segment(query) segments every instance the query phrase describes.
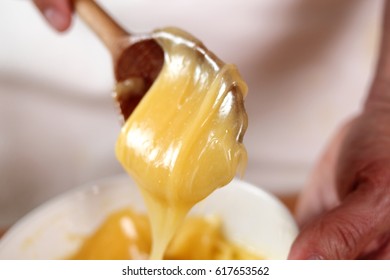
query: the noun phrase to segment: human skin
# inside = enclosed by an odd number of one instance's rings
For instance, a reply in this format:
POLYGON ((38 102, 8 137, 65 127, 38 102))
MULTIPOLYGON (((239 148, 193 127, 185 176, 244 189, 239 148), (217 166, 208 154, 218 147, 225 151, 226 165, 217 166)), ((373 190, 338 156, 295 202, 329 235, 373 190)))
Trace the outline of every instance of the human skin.
MULTIPOLYGON (((299 199, 297 207, 297 219, 301 227, 301 231, 291 248, 289 259, 390 259, 390 253, 390 6, 386 0, 382 42, 376 74, 366 101, 360 114, 344 124, 329 143, 321 158, 315 166, 311 175, 299 199)), ((70 26, 73 8, 71 2, 66 0, 34 0, 36 5, 51 25, 58 31, 64 31, 70 26)))
POLYGON ((383 37, 378 62, 377 70, 368 96, 361 113, 343 126, 330 142, 323 155, 315 167, 297 205, 297 218, 302 228, 300 233, 293 245, 289 255, 289 259, 390 259, 390 253, 390 35, 390 5, 387 0, 384 10, 383 37))
POLYGON ((71 1, 65 0, 33 0, 33 1, 50 25, 55 29, 60 32, 62 32, 66 30, 70 27, 72 18, 73 6, 71 1))

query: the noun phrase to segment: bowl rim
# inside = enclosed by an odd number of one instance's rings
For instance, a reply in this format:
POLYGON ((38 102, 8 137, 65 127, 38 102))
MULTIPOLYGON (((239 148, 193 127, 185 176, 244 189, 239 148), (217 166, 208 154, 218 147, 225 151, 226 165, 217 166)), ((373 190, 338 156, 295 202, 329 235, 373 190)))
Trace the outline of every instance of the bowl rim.
MULTIPOLYGON (((33 209, 21 218, 7 230, 0 240, 0 251, 11 242, 13 242, 14 237, 27 226, 36 219, 40 219, 44 214, 49 209, 69 197, 79 195, 84 195, 91 191, 108 188, 111 185, 117 185, 120 187, 126 181, 131 182, 135 185, 135 181, 125 173, 119 173, 119 174, 102 178, 85 183, 63 192, 47 200, 33 209)), ((277 207, 283 217, 284 220, 288 220, 287 222, 292 230, 292 235, 297 235, 298 231, 298 227, 292 214, 288 208, 273 194, 268 191, 239 178, 235 177, 226 186, 233 184, 239 185, 243 188, 245 188, 247 193, 261 198, 261 200, 265 200, 273 206, 277 207)), ((207 198, 196 204, 200 206, 204 200, 205 202, 207 198)), ((225 189, 223 187, 214 191, 216 192, 225 189)), ((139 189, 135 186, 137 191, 139 194, 139 189)))

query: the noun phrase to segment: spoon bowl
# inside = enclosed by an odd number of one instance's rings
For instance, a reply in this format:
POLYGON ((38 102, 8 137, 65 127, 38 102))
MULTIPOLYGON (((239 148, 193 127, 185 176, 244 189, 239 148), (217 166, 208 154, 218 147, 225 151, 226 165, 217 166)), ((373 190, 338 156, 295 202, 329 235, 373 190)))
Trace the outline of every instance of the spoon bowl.
POLYGON ((128 118, 134 109, 153 83, 161 70, 164 62, 164 52, 160 45, 154 40, 150 34, 143 34, 135 35, 128 32, 124 29, 93 0, 74 0, 74 7, 77 14, 94 32, 105 45, 109 51, 112 57, 114 69, 114 74, 117 84, 114 97, 118 103, 121 114, 124 120, 128 118))

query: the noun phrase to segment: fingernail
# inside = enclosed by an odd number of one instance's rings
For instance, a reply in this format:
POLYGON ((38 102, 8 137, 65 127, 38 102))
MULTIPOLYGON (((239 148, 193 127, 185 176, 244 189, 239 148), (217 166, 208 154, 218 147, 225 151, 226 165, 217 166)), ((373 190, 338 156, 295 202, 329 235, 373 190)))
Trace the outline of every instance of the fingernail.
POLYGON ((48 22, 56 29, 59 31, 63 31, 66 28, 67 24, 67 18, 59 11, 55 8, 53 7, 49 7, 43 13, 48 22))
POLYGON ((306 259, 309 260, 323 260, 325 259, 321 256, 316 254, 312 255, 311 255, 306 259))

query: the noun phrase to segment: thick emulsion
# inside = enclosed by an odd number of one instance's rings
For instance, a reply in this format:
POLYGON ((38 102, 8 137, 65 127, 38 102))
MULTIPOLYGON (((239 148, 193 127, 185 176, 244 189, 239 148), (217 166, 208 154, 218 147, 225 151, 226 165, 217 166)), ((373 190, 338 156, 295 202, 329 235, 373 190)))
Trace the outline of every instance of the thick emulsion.
POLYGON ((242 102, 247 89, 235 66, 223 63, 211 53, 195 38, 180 30, 171 28, 154 32, 154 37, 164 50, 165 58, 164 66, 156 80, 123 126, 116 145, 116 155, 123 167, 136 182, 142 193, 146 204, 151 224, 152 238, 152 246, 151 259, 162 259, 165 251, 175 232, 179 228, 188 212, 195 204, 232 180, 239 168, 243 169, 246 163, 247 156, 242 140, 247 124, 247 116, 242 102))
MULTIPOLYGON (((79 250, 69 258, 71 259, 82 260, 124 260, 128 259, 137 260, 149 258, 150 251, 152 246, 151 242, 150 225, 147 215, 129 208, 116 211, 111 214, 107 218, 92 235, 85 240, 79 250)), ((164 259, 179 260, 245 260, 262 259, 259 255, 254 253, 247 249, 231 242, 226 238, 223 232, 223 223, 217 216, 191 216, 186 219, 180 228, 176 231, 172 240, 164 253, 164 259)))

